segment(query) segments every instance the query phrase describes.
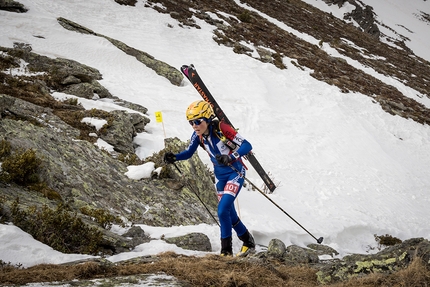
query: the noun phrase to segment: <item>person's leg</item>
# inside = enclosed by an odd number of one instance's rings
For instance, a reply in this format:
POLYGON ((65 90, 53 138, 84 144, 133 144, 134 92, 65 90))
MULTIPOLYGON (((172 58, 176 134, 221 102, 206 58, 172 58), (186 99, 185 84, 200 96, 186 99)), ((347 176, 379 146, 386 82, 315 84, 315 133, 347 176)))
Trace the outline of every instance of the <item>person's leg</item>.
MULTIPOLYGON (((255 242, 253 237, 246 227, 240 219, 236 212, 233 201, 230 211, 230 216, 233 228, 241 241, 243 241, 243 245, 239 254, 239 255, 243 255, 248 254, 250 250, 255 248, 255 242)), ((232 193, 229 194, 235 195, 235 199, 237 197, 241 189, 244 182, 244 177, 232 176, 226 184, 225 190, 232 193)), ((242 173, 246 172, 243 168, 242 173)))
POLYGON ((221 255, 232 255, 232 224, 230 216, 231 208, 234 201, 234 197, 225 193, 221 198, 221 199, 218 205, 218 216, 220 224, 221 236, 221 255))
POLYGON ((216 185, 217 194, 219 203, 218 204, 218 216, 220 225, 221 241, 221 250, 220 254, 223 256, 230 256, 233 254, 232 247, 232 235, 231 220, 229 215, 230 213, 230 209, 231 203, 229 202, 234 202, 234 198, 228 195, 224 196, 224 188, 228 179, 229 178, 222 179, 216 178, 215 187, 216 185))
POLYGON ((247 230, 246 226, 244 225, 237 214, 237 213, 234 207, 234 202, 230 213, 230 214, 232 225, 233 228, 238 236, 239 237, 245 234, 247 230))
POLYGON ((227 181, 217 179, 216 186, 219 201, 218 208, 218 217, 220 222, 221 238, 221 255, 228 255, 232 254, 232 229, 234 229, 240 240, 244 242, 240 253, 245 254, 246 251, 255 247, 254 239, 240 219, 235 209, 234 202, 245 180, 236 173, 231 173, 227 179, 227 181))
POLYGON ((240 221, 235 209, 234 205, 234 201, 240 190, 244 181, 244 179, 234 172, 232 172, 227 175, 225 182, 219 181, 217 184, 218 195, 220 195, 220 191, 222 187, 222 197, 218 196, 220 200, 218 206, 218 216, 220 221, 221 229, 221 238, 232 236, 232 228, 234 228, 237 234, 240 235, 245 234, 246 228, 240 221), (220 185, 224 182, 224 186, 220 185))
MULTIPOLYGON (((235 172, 231 173, 224 187, 224 194, 229 194, 234 198, 231 202, 230 211, 229 215, 232 223, 232 227, 236 233, 239 237, 245 234, 246 230, 247 230, 245 226, 242 222, 237 214, 236 209, 235 211, 234 201, 237 197, 243 185, 244 181, 243 177, 241 177, 235 172)), ((244 172, 244 170, 241 171, 244 172)))

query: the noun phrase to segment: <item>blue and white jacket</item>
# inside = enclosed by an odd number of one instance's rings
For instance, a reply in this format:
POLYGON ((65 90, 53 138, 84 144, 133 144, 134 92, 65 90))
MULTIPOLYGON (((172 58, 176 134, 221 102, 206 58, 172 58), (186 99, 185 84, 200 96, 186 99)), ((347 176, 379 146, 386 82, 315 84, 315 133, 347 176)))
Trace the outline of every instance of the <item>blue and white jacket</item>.
POLYGON ((209 155, 214 167, 214 172, 215 176, 233 172, 235 172, 231 167, 218 163, 216 156, 225 154, 230 156, 232 160, 231 163, 237 170, 242 171, 244 165, 242 162, 241 157, 249 153, 252 149, 251 144, 237 132, 234 128, 227 124, 220 122, 220 129, 222 134, 217 135, 214 129, 213 125, 209 125, 209 134, 199 137, 194 131, 192 135, 189 146, 183 151, 177 154, 176 155, 176 160, 184 160, 190 158, 195 152, 201 143, 209 155), (237 146, 235 150, 232 150, 219 138, 223 135, 237 146))

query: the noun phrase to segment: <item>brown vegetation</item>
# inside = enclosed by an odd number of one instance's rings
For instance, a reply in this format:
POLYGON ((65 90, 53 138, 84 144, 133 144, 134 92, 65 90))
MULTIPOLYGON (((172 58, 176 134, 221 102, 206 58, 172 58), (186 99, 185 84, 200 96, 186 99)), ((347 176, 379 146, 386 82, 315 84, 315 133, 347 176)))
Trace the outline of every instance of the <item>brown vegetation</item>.
MULTIPOLYGON (((0 267, 0 284, 17 284, 21 285, 33 282, 45 282, 60 281, 65 282, 77 279, 81 280, 145 274, 161 273, 176 277, 186 286, 291 286, 298 287, 319 286, 315 272, 312 266, 287 266, 274 260, 265 262, 248 260, 237 258, 227 258, 214 255, 208 255, 204 257, 198 257, 179 255, 172 253, 166 253, 155 257, 141 258, 140 263, 128 263, 114 264, 103 262, 89 262, 71 265, 50 265, 44 264, 25 269, 6 266, 0 267)), ((407 269, 389 275, 373 274, 363 278, 353 278, 347 282, 328 285, 335 287, 356 287, 387 286, 394 287, 407 286, 411 287, 420 286, 430 286, 430 269, 419 259, 415 259, 407 269)))
POLYGON ((383 109, 390 114, 402 116, 424 124, 430 124, 430 110, 418 102, 402 94, 398 89, 354 67, 341 58, 332 57, 319 47, 324 43, 346 56, 379 73, 396 79, 426 96, 430 97, 430 63, 425 60, 414 55, 406 46, 404 42, 394 42, 400 49, 383 43, 378 39, 339 19, 299 0, 275 1, 269 4, 264 1, 251 0, 241 1, 275 19, 282 22, 299 32, 307 34, 319 40, 319 46, 309 43, 282 29, 265 18, 254 12, 238 6, 234 1, 194 1, 180 0, 176 1, 162 0, 153 0, 161 4, 167 9, 153 8, 162 13, 168 13, 185 25, 196 27, 191 17, 194 16, 216 26, 214 40, 222 45, 232 47, 234 52, 251 55, 250 50, 239 43, 243 41, 261 48, 267 48, 276 52, 271 54, 271 60, 261 55, 261 61, 270 62, 279 68, 283 69, 282 57, 290 57, 294 65, 307 68, 312 70, 311 76, 319 80, 338 87, 343 93, 358 92, 370 97, 380 104, 383 109), (205 12, 218 13, 220 10, 233 16, 228 18, 225 14, 217 13, 218 17, 225 21, 230 25, 222 25, 220 21, 209 17, 205 12), (187 8, 194 8, 197 12, 193 13, 187 8))

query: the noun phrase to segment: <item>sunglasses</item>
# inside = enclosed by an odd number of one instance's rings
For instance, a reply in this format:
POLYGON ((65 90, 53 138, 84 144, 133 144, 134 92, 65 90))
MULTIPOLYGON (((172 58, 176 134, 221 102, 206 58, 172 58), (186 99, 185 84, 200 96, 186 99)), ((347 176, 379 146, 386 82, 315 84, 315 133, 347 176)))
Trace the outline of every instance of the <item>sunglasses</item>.
POLYGON ((189 123, 191 126, 196 125, 198 126, 199 125, 206 120, 202 118, 200 119, 190 120, 189 123))

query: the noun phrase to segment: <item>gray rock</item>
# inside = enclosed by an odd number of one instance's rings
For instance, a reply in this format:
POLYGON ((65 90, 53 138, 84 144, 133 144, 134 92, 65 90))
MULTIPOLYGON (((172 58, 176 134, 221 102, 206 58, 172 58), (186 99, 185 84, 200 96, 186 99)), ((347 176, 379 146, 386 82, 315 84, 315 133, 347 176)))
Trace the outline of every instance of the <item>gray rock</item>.
POLYGON ((272 239, 269 243, 267 253, 268 256, 280 259, 285 255, 286 251, 286 247, 284 243, 281 240, 277 239, 272 239))
POLYGON ((130 116, 128 112, 120 110, 116 110, 109 113, 113 115, 110 122, 104 132, 100 133, 100 137, 108 143, 114 146, 115 151, 122 153, 128 154, 129 153, 134 154, 133 137, 136 136, 136 132, 130 116))
POLYGON ((83 82, 73 83, 69 80, 72 78, 82 81, 73 76, 68 76, 60 82, 65 84, 65 87, 61 91, 61 92, 83 98, 90 99, 108 98, 112 98, 112 95, 104 87, 100 85, 98 81, 92 80, 89 82, 83 82))
POLYGON ((317 252, 311 249, 301 247, 294 245, 292 245, 287 247, 286 252, 283 257, 284 260, 293 264, 301 264, 316 263, 320 262, 318 257, 317 252))
POLYGON ((137 2, 137 0, 115 0, 115 2, 121 5, 134 6, 135 6, 135 5, 137 2))
POLYGON ((145 233, 143 229, 139 226, 133 226, 125 233, 121 236, 128 237, 136 238, 139 237, 148 237, 145 233))
POLYGON ((11 0, 0 0, 0 10, 3 10, 11 12, 24 13, 28 11, 28 9, 22 4, 18 2, 11 0))
POLYGON ((174 244, 184 249, 208 252, 212 251, 212 249, 209 238, 204 234, 200 233, 193 233, 182 236, 168 238, 164 238, 164 239, 167 243, 174 244))
POLYGON ((336 251, 336 250, 328 246, 320 244, 310 244, 306 246, 315 251, 319 256, 322 255, 329 255, 331 256, 340 254, 336 251))

